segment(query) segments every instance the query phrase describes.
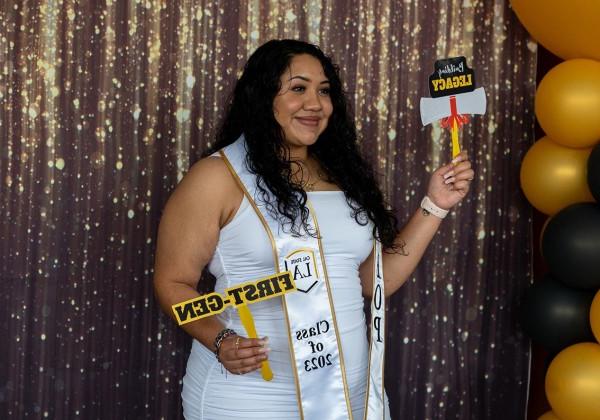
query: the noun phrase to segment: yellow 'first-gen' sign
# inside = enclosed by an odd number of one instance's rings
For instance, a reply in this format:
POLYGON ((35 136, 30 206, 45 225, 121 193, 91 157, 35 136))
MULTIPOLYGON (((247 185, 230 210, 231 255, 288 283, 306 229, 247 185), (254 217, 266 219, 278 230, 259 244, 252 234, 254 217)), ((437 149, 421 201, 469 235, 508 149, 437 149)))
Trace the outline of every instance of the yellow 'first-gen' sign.
POLYGON ((227 289, 224 296, 215 292, 208 294, 173 305, 172 308, 179 325, 181 325, 212 315, 220 313, 226 308, 231 305, 235 307, 254 303, 276 297, 292 291, 296 290, 295 283, 289 271, 286 271, 251 282, 243 283, 227 289))

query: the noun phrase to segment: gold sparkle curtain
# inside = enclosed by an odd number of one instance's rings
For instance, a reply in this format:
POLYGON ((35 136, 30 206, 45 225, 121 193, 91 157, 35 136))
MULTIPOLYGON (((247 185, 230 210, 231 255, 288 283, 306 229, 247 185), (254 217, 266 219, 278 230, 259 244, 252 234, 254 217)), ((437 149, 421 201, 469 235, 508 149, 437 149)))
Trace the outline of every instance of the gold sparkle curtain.
POLYGON ((449 134, 438 126, 421 128, 418 112, 419 97, 428 96, 426 82, 436 59, 464 54, 488 93, 488 115, 474 118, 462 135, 478 172, 471 195, 446 221, 414 277, 390 300, 386 383, 394 419, 465 419, 522 418, 528 383, 528 344, 516 325, 516 302, 530 277, 530 213, 518 187, 518 163, 532 141, 536 49, 503 0, 330 1, 119 1, 0 1, 0 285, 0 418, 181 418, 179 392, 190 340, 160 313, 152 293, 151 279, 157 224, 166 199, 188 168, 209 147, 230 90, 246 58, 259 45, 270 38, 293 37, 317 43, 339 63, 353 104, 364 151, 380 173, 381 184, 402 221, 415 210, 425 190, 429 172, 449 158, 449 134))

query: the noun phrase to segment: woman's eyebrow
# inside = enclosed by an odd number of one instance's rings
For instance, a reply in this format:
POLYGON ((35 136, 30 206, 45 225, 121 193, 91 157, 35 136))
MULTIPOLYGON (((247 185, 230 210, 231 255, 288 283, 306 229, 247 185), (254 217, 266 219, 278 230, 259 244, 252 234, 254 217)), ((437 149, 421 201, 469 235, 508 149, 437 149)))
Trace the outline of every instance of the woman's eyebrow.
MULTIPOLYGON (((303 76, 297 75, 299 76, 294 76, 287 80, 290 81, 294 79, 300 79, 304 81, 309 82, 311 81, 311 79, 303 76)), ((322 81, 318 84, 326 84, 330 83, 330 81, 326 79, 322 81)))

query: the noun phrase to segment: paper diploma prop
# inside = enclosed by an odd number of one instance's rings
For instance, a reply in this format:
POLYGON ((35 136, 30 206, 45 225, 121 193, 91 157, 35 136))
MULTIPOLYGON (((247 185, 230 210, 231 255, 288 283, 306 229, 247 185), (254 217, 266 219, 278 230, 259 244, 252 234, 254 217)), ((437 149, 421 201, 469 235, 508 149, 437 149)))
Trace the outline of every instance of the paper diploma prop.
POLYGON ((436 61, 434 73, 429 78, 429 87, 431 98, 420 98, 420 109, 421 119, 424 126, 441 119, 441 127, 451 129, 452 149, 452 158, 456 157, 460 152, 460 146, 458 136, 458 129, 469 121, 468 114, 485 114, 486 108, 486 99, 484 89, 480 88, 475 89, 475 79, 473 70, 468 68, 465 57, 456 57, 436 61))
MULTIPOLYGON (((296 286, 290 271, 285 271, 254 281, 239 284, 226 290, 224 295, 214 292, 173 305, 171 306, 179 326, 202 318, 220 313, 230 306, 237 308, 240 318, 249 338, 257 338, 257 333, 251 313, 247 305, 279 296, 296 290, 296 286)), ((264 380, 269 381, 274 377, 267 360, 261 363, 261 373, 264 380)))

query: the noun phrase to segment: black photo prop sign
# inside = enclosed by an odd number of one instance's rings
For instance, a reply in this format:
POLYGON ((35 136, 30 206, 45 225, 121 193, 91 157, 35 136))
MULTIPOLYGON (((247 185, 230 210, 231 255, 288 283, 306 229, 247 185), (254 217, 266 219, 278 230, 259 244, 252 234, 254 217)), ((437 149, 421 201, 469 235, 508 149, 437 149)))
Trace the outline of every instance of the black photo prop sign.
POLYGON ((468 67, 464 56, 449 58, 436 61, 434 65, 435 70, 429 77, 429 89, 431 97, 435 98, 469 92, 475 90, 475 78, 473 70, 468 67))

